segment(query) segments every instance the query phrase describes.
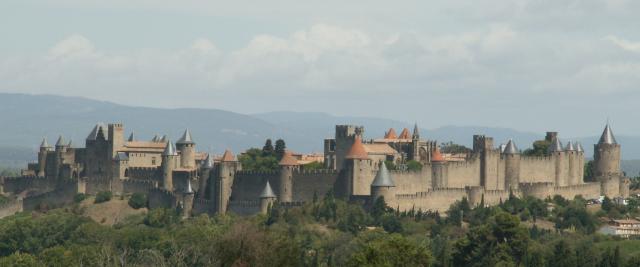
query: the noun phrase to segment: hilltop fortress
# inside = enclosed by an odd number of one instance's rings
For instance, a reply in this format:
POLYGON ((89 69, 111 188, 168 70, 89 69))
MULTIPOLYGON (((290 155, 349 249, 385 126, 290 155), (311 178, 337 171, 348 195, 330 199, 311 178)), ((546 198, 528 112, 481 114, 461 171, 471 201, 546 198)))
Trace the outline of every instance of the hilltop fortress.
POLYGON ((76 193, 95 194, 101 191, 110 191, 116 194, 147 193, 150 208, 163 207, 180 209, 184 216, 202 213, 222 213, 253 214, 266 211, 275 201, 284 207, 298 206, 330 191, 339 197, 369 206, 377 197, 383 197, 389 206, 402 210, 445 211, 456 201, 466 197, 471 205, 485 204, 493 206, 513 194, 520 197, 529 196, 544 198, 560 195, 568 199, 580 195, 586 198, 597 198, 603 195, 611 197, 629 197, 629 181, 620 170, 620 148, 608 124, 595 148, 592 177, 584 176, 585 154, 581 144, 570 142, 564 147, 555 132, 547 132, 546 139, 551 144, 545 156, 524 156, 511 139, 506 145, 496 147, 492 138, 480 135, 473 136, 473 150, 454 160, 447 160, 440 151, 436 141, 421 139, 417 125, 411 134, 406 128, 398 136, 392 128, 381 139, 365 139, 363 126, 336 125, 334 138, 324 140, 324 170, 305 170, 289 152, 285 153, 277 171, 267 172, 244 171, 232 152, 227 150, 220 158, 199 151, 188 129, 175 144, 166 137, 155 137, 150 141, 138 141, 133 133, 125 141, 123 124, 97 124, 86 139, 84 148, 77 148, 60 137, 53 148, 45 139, 41 144, 37 163, 30 164, 21 177, 7 177, 0 179, 0 192, 14 199, 0 208, 0 217, 19 211, 33 209, 42 205, 56 206, 72 202, 76 193), (421 168, 406 170, 408 161, 419 164, 421 168), (400 170, 387 170, 385 161, 394 163, 400 170))

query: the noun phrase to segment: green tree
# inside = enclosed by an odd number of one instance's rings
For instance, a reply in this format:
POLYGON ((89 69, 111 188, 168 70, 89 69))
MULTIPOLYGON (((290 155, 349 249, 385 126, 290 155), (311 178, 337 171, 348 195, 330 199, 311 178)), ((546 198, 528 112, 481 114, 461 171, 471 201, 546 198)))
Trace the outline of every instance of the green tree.
POLYGON ((551 257, 549 262, 549 266, 566 267, 575 267, 577 263, 576 255, 573 250, 569 243, 564 240, 561 240, 555 244, 553 248, 553 253, 551 257))
POLYGON ((412 242, 398 234, 393 234, 389 236, 381 236, 367 243, 350 257, 345 266, 430 266, 431 262, 431 255, 426 246, 412 242))
POLYGON ((531 156, 543 156, 547 155, 548 148, 551 144, 551 142, 546 140, 538 140, 533 143, 533 148, 526 149, 523 153, 524 155, 531 156))
POLYGON ((283 159, 282 158, 286 150, 286 145, 284 140, 282 139, 277 139, 275 145, 275 152, 277 160, 283 159))
POLYGON ((450 141, 450 142, 441 144, 441 152, 444 153, 460 154, 463 153, 470 153, 472 150, 462 145, 456 144, 450 141))
POLYGON ((111 200, 112 196, 112 192, 110 191, 102 191, 97 193, 94 202, 95 204, 106 202, 111 200))
POLYGON ((33 256, 27 253, 23 253, 17 252, 7 257, 0 258, 0 266, 13 267, 36 267, 41 265, 37 263, 37 259, 33 256))
POLYGON ((423 165, 419 162, 414 160, 411 160, 406 163, 408 171, 418 171, 422 170, 423 165))
POLYGON ((389 160, 385 161, 384 160, 385 166, 386 164, 387 169, 392 170, 396 170, 397 168, 397 167, 393 161, 389 160))
POLYGON ((267 139, 264 146, 263 145, 262 153, 263 151, 263 156, 270 156, 274 155, 274 148, 271 139, 267 139))
POLYGON ((128 205, 133 208, 135 209, 139 209, 147 206, 147 197, 145 194, 141 193, 134 193, 130 198, 128 201, 128 205))
POLYGON ((238 158, 242 165, 243 170, 265 172, 270 171, 274 171, 279 169, 278 163, 278 159, 273 155, 263 155, 262 150, 255 148, 251 148, 240 155, 238 158))

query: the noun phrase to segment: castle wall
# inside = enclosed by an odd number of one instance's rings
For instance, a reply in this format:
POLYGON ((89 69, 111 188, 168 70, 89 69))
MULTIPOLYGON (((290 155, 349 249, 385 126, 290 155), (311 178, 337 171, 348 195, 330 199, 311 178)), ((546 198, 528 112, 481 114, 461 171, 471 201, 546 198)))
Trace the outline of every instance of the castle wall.
POLYGON ((553 193, 555 195, 559 195, 567 199, 573 199, 575 196, 580 195, 586 199, 594 199, 599 198, 600 194, 600 184, 596 182, 594 183, 589 183, 559 187, 555 187, 553 193))
POLYGON ((483 177, 485 182, 484 187, 488 190, 498 190, 503 189, 504 185, 504 176, 503 171, 504 169, 504 165, 501 166, 500 153, 498 150, 485 150, 483 156, 484 172, 483 177))
POLYGON ((486 190, 482 192, 484 199, 485 206, 486 205, 497 205, 504 201, 508 199, 511 193, 512 193, 517 197, 521 197, 522 194, 520 190, 486 190))
POLYGON ((129 161, 129 166, 141 167, 145 168, 158 167, 161 165, 162 159, 161 153, 135 152, 128 153, 129 161))
POLYGON ((193 215, 204 214, 214 214, 215 212, 215 205, 214 201, 205 199, 196 199, 198 198, 194 199, 194 200, 192 212, 193 215))
POLYGON ((58 186, 55 190, 38 195, 25 197, 23 200, 23 210, 28 211, 36 209, 40 204, 46 204, 50 208, 60 207, 64 205, 70 204, 74 202, 74 198, 78 191, 78 186, 77 181, 69 181, 58 185, 58 186))
POLYGON ((23 177, 8 177, 3 179, 3 192, 6 193, 17 194, 23 191, 28 190, 45 192, 46 191, 50 191, 54 189, 56 183, 55 180, 43 177, 29 176, 23 177))
POLYGON ((239 200, 237 201, 231 201, 229 202, 228 211, 236 214, 246 216, 260 213, 260 201, 258 200, 239 200))
POLYGON ((432 211, 444 212, 450 208, 451 204, 456 203, 454 202, 467 196, 467 191, 462 188, 445 188, 441 189, 436 189, 426 192, 420 192, 413 194, 397 194, 395 199, 387 201, 390 207, 398 208, 402 211, 407 211, 413 208, 416 210, 420 209, 423 211, 431 210, 432 211))
POLYGON ((112 189, 111 182, 112 184, 112 179, 106 178, 99 178, 101 177, 94 178, 88 177, 82 180, 85 182, 85 193, 87 194, 94 195, 102 191, 111 191, 112 189))
POLYGON ((275 171, 271 172, 240 171, 236 172, 232 187, 231 196, 231 200, 235 201, 248 200, 254 200, 258 199, 259 195, 264 188, 267 180, 268 180, 277 196, 279 193, 280 184, 279 179, 279 172, 275 171))
POLYGON ((130 179, 149 180, 158 181, 158 182, 162 181, 162 170, 157 167, 129 167, 128 170, 128 176, 130 179))
POLYGON ((15 199, 0 205, 0 219, 5 217, 10 216, 23 211, 23 201, 20 199, 15 199))
MULTIPOLYGON (((296 202, 313 201, 313 195, 316 194, 320 200, 329 190, 333 189, 338 177, 338 172, 334 170, 311 170, 307 171, 294 171, 293 176, 293 201, 296 202)), ((262 186, 264 189, 264 184, 262 186)))
POLYGON ((171 192, 161 188, 154 188, 148 191, 148 195, 149 207, 150 209, 159 208, 176 208, 177 200, 176 196, 171 192))
POLYGON ((553 157, 546 156, 542 157, 538 157, 526 156, 522 155, 520 162, 520 183, 534 183, 551 182, 555 182, 555 162, 553 157))
POLYGON ((466 161, 460 162, 447 162, 448 174, 448 187, 453 188, 463 188, 466 186, 480 186, 480 161, 478 157, 473 157, 466 161))
POLYGON ((138 180, 128 179, 122 181, 123 187, 123 193, 139 193, 148 194, 148 193, 151 189, 155 188, 157 183, 153 181, 147 180, 138 180))
POLYGON ((390 171, 390 175, 392 176, 394 180, 396 185, 395 189, 396 194, 414 194, 417 192, 425 192, 431 189, 431 172, 430 165, 425 165, 421 171, 400 171, 394 170, 390 171))

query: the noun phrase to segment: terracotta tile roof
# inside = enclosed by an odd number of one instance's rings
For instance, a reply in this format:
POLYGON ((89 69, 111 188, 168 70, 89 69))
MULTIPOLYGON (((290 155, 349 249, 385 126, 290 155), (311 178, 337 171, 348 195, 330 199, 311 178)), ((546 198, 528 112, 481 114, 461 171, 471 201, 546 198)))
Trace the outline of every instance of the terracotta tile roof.
POLYGON ((230 150, 226 150, 223 155, 221 159, 222 162, 233 162, 235 161, 235 157, 231 151, 230 150))
POLYGON ((126 142, 125 147, 130 148, 152 148, 163 149, 166 147, 166 143, 160 143, 148 141, 129 141, 131 142, 126 142))
POLYGON ((385 133, 384 139, 397 139, 397 135, 394 129, 392 128, 390 128, 388 132, 385 133))
POLYGON ((446 161, 442 155, 439 150, 439 148, 436 148, 432 153, 431 162, 444 162, 446 161))
POLYGON ((286 151, 279 163, 280 166, 293 166, 298 165, 297 159, 294 158, 292 152, 288 151, 286 151))
POLYGON ((378 154, 393 155, 397 154, 397 151, 387 144, 385 143, 375 143, 371 144, 363 144, 366 152, 369 154, 378 154))
POLYGON ((369 159, 368 154, 363 144, 362 143, 360 136, 356 136, 354 143, 350 149, 346 156, 346 159, 369 159))
POLYGON ((411 136, 409 130, 406 128, 405 127, 398 138, 399 139, 411 139, 411 136))

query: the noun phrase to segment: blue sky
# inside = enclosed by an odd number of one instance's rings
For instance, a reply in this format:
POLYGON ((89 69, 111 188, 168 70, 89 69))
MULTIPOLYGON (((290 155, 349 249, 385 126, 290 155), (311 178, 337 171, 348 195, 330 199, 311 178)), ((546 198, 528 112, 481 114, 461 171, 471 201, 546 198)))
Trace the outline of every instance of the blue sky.
POLYGON ((82 96, 125 104, 160 107, 207 107, 249 113, 282 110, 327 112, 332 114, 383 117, 418 123, 428 128, 446 125, 474 125, 506 127, 529 131, 557 130, 569 136, 595 135, 609 116, 617 133, 637 135, 640 131, 637 121, 637 105, 640 95, 640 2, 629 0, 496 0, 470 1, 179 1, 5 0, 0 5, 0 92, 14 92, 82 96))

